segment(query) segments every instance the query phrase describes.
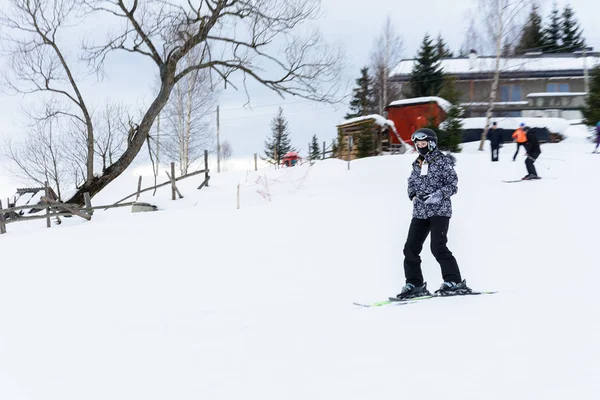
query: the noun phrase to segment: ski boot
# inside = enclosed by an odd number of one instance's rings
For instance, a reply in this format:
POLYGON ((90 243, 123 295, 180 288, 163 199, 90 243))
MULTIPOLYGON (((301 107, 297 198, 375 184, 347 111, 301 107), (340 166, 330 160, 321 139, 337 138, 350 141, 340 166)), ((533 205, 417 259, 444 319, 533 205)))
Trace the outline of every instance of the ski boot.
POLYGON ((397 298, 402 300, 407 299, 424 296, 430 296, 431 294, 427 289, 427 284, 426 282, 421 286, 417 286, 408 282, 401 290, 401 293, 396 296, 397 298))
POLYGON ((437 295, 442 296, 463 295, 471 293, 472 289, 468 287, 464 279, 461 283, 449 282, 444 282, 441 286, 435 293, 437 295))

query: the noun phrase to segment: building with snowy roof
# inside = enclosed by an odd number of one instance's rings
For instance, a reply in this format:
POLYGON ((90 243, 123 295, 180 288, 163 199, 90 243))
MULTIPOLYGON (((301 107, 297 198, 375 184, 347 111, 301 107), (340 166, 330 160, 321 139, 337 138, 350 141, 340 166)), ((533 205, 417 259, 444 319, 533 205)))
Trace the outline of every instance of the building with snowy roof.
MULTIPOLYGON (((600 65, 600 53, 589 52, 584 56, 583 51, 563 54, 528 53, 522 56, 506 57, 500 58, 500 79, 495 104, 494 117, 558 117, 568 119, 581 119, 580 110, 585 101, 587 76, 591 68, 600 65)), ((496 62, 495 57, 480 57, 473 51, 469 57, 446 58, 441 60, 441 66, 445 74, 456 78, 457 88, 462 93, 461 104, 469 117, 480 117, 484 116, 488 106, 496 62)), ((408 83, 416 59, 403 60, 391 71, 390 79, 403 85, 408 83)))

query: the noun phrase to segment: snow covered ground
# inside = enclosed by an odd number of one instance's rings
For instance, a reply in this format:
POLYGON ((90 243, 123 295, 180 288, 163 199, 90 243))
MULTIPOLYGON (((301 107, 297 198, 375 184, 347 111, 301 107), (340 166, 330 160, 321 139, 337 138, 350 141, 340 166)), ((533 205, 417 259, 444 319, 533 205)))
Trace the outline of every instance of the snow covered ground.
MULTIPOLYGON (((283 170, 238 171, 212 175, 210 187, 197 191, 201 176, 179 183, 184 199, 171 201, 169 188, 141 197, 161 207, 161 211, 134 215, 125 209, 96 212, 91 222, 71 218, 47 230, 44 221, 12 224, 0 239, 0 394, 2 400, 322 399, 387 399, 391 398, 450 399, 596 399, 600 390, 600 345, 598 244, 596 204, 600 195, 600 159, 577 126, 571 128, 564 143, 543 145, 537 169, 543 180, 509 185, 501 181, 525 176, 524 155, 512 162, 513 144, 501 148, 499 163, 491 163, 489 151, 479 153, 471 143, 458 155, 459 193, 455 196, 449 243, 471 288, 500 291, 493 296, 434 299, 411 305, 356 308, 352 302, 374 302, 398 293, 403 283, 402 249, 411 216, 411 204, 405 196, 412 155, 378 157, 353 161, 349 172, 344 161, 330 160, 283 170), (237 209, 237 185, 240 184, 240 205, 237 209)), ((134 191, 138 174, 124 175, 93 200, 93 204, 108 204, 134 191)), ((432 290, 442 283, 439 268, 426 246, 423 254, 424 274, 432 290)))

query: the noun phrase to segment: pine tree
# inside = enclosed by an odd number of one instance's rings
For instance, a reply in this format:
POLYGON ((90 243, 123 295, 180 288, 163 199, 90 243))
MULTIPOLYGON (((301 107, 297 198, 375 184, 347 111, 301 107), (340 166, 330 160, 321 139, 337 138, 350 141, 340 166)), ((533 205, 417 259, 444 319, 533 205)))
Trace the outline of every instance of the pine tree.
POLYGON ((553 4, 553 9, 550 16, 550 22, 548 26, 544 29, 543 34, 544 48, 544 52, 549 53, 554 53, 559 52, 562 44, 561 37, 561 24, 560 20, 558 7, 556 1, 553 4))
POLYGON ((316 135, 313 135, 310 147, 310 151, 309 158, 311 160, 316 160, 321 158, 321 152, 319 146, 318 140, 316 135))
POLYGON ((575 14, 572 8, 568 4, 563 11, 561 23, 562 31, 562 41, 561 52, 571 52, 579 50, 585 46, 585 41, 582 36, 582 32, 575 18, 575 14))
POLYGON ((439 33, 436 44, 437 54, 440 59, 443 58, 450 58, 454 57, 452 52, 444 41, 441 35, 439 33))
POLYGON ((375 137, 373 134, 375 128, 373 122, 367 122, 363 124, 362 130, 355 136, 356 144, 357 158, 362 158, 372 156, 376 148, 375 137))
POLYGON ((589 91, 588 95, 586 99, 586 106, 582 109, 582 113, 585 119, 585 122, 587 125, 594 126, 600 121, 600 66, 596 66, 590 73, 590 84, 589 91))
POLYGON ((529 15, 528 20, 524 27, 523 26, 521 37, 519 43, 515 49, 515 53, 519 55, 523 54, 531 50, 535 51, 536 50, 544 51, 545 45, 542 24, 542 19, 538 11, 538 7, 534 5, 529 15))
POLYGON ((461 152, 460 144, 462 143, 462 126, 463 110, 459 105, 461 94, 456 88, 456 78, 446 76, 444 79, 444 83, 440 92, 440 96, 448 101, 452 104, 450 108, 447 112, 446 119, 443 125, 444 129, 438 129, 438 146, 441 150, 453 152, 461 152))
POLYGON ((373 92, 372 81, 368 72, 368 67, 363 67, 361 70, 361 77, 355 80, 357 87, 353 89, 353 97, 350 103, 350 112, 346 114, 345 118, 349 119, 357 117, 369 115, 373 113, 375 109, 374 93, 373 92))
POLYGON ((289 135, 289 130, 288 123, 283 114, 283 109, 280 107, 276 115, 271 122, 271 127, 272 135, 269 140, 265 141, 265 154, 268 160, 278 165, 282 157, 289 151, 295 151, 295 148, 292 147, 289 135))
POLYGON ((426 34, 423 40, 422 45, 417 58, 417 62, 413 68, 409 80, 412 97, 437 96, 443 81, 443 75, 439 61, 440 59, 437 50, 432 41, 429 35, 426 34))

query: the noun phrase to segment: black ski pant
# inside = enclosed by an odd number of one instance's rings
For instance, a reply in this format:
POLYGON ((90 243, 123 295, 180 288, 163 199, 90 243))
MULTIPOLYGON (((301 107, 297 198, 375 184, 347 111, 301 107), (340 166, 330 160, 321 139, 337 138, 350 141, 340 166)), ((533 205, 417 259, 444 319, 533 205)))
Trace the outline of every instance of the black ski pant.
POLYGON ((521 146, 525 148, 525 143, 517 143, 517 148, 515 153, 513 157, 513 161, 515 161, 517 157, 519 150, 521 146))
POLYGON ((525 162, 528 174, 537 176, 537 172, 534 163, 539 156, 539 154, 535 153, 531 154, 527 157, 525 162))
POLYGON ((413 218, 410 225, 407 240, 404 249, 404 266, 406 282, 417 286, 421 286, 424 280, 422 275, 420 254, 427 236, 431 233, 431 249, 432 253, 440 265, 444 281, 448 281, 460 283, 462 279, 456 259, 447 247, 447 235, 450 219, 449 217, 431 217, 427 219, 421 219, 413 218))
POLYGON ((491 161, 494 162, 500 161, 499 160, 499 146, 492 146, 491 149, 491 161))

